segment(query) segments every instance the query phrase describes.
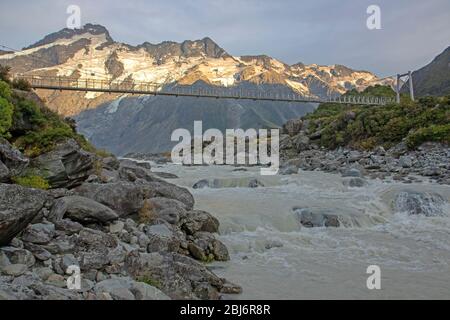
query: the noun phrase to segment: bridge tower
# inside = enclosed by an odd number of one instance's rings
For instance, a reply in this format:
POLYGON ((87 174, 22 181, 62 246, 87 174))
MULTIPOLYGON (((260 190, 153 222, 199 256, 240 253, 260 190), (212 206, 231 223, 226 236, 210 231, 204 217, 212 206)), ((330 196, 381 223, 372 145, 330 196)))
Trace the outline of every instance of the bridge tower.
POLYGON ((397 74, 397 78, 395 90, 396 92, 396 102, 399 103, 400 103, 400 91, 402 86, 401 84, 402 78, 407 77, 408 77, 408 82, 410 97, 413 102, 414 100, 414 94, 413 81, 412 72, 410 71, 407 73, 401 74, 397 74))

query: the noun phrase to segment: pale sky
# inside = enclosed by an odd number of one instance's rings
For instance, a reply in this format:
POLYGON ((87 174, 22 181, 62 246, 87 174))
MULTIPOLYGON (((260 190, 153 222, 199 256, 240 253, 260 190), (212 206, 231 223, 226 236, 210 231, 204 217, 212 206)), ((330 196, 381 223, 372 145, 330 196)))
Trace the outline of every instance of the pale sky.
POLYGON ((15 48, 21 48, 36 42, 48 34, 64 28, 68 17, 66 10, 70 4, 80 5, 83 24, 96 23, 104 25, 110 32, 114 40, 135 45, 146 41, 156 43, 167 40, 178 41, 200 39, 209 36, 231 55, 249 55, 266 54, 289 64, 300 62, 308 64, 342 64, 352 68, 373 71, 381 77, 420 68, 431 61, 434 57, 450 45, 450 0, 313 0, 165 0, 78 0, 0 0, 0 44, 15 48), (370 30, 366 27, 367 7, 374 4, 381 8, 381 30, 370 30))

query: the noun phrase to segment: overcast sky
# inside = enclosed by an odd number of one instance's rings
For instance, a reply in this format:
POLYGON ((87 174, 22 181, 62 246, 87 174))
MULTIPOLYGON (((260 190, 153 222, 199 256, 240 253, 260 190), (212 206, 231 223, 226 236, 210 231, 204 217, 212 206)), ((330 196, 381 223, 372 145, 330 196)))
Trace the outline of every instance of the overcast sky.
POLYGON ((289 64, 298 62, 324 64, 343 64, 353 68, 372 71, 381 76, 386 76, 423 66, 450 45, 450 0, 277 0, 80 0, 0 0, 0 43, 14 48, 22 48, 35 42, 47 34, 57 31, 65 27, 68 16, 66 12, 68 5, 75 4, 81 6, 82 23, 100 23, 108 29, 115 40, 135 45, 147 41, 156 43, 167 40, 180 41, 188 39, 193 40, 209 36, 232 55, 247 55, 266 54, 289 64), (370 30, 366 27, 367 7, 376 3, 381 9, 381 30, 370 30))

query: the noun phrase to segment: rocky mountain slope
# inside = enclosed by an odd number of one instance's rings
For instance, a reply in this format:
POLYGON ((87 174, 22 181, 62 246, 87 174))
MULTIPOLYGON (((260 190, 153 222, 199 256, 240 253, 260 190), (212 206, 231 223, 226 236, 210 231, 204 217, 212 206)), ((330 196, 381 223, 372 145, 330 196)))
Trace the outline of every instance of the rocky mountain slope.
MULTIPOLYGON (((448 47, 430 63, 426 66, 414 72, 413 73, 413 82, 415 93, 418 96, 432 95, 437 96, 450 94, 450 47, 448 47)), ((405 92, 409 89, 405 88, 405 92)))
MULTIPOLYGON (((333 94, 341 94, 352 88, 362 89, 377 82, 377 77, 370 72, 353 70, 342 65, 322 66, 314 64, 306 65, 300 63, 288 65, 276 59, 264 55, 235 57, 229 54, 209 38, 195 41, 186 41, 179 43, 168 41, 156 44, 146 42, 136 47, 114 41, 105 27, 89 24, 80 29, 74 30, 65 29, 47 36, 43 39, 19 52, 0 54, 0 64, 6 64, 12 67, 14 73, 68 77, 80 79, 95 79, 123 81, 129 80, 151 82, 162 84, 172 83, 191 84, 201 80, 210 85, 231 87, 247 82, 255 84, 281 85, 305 96, 321 97, 333 94)), ((75 115, 88 108, 94 108, 100 104, 117 98, 119 96, 96 93, 79 93, 38 91, 39 95, 46 100, 51 108, 65 115, 75 115)))

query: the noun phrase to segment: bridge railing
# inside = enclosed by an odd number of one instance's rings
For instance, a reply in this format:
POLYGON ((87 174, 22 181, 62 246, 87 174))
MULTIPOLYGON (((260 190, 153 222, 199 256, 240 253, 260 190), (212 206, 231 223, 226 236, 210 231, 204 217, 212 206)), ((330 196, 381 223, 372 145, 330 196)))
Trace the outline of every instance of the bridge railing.
POLYGON ((28 75, 19 75, 14 75, 14 79, 22 79, 28 81, 33 88, 64 90, 90 91, 120 93, 160 95, 202 97, 217 98, 240 99, 262 100, 296 102, 303 102, 320 103, 329 102, 345 104, 376 105, 383 105, 394 102, 394 98, 381 97, 359 96, 348 96, 330 97, 326 99, 304 96, 293 92, 291 93, 271 90, 267 91, 257 90, 248 90, 232 88, 202 88, 191 86, 165 86, 159 83, 141 82, 125 80, 79 79, 75 78, 28 75))

